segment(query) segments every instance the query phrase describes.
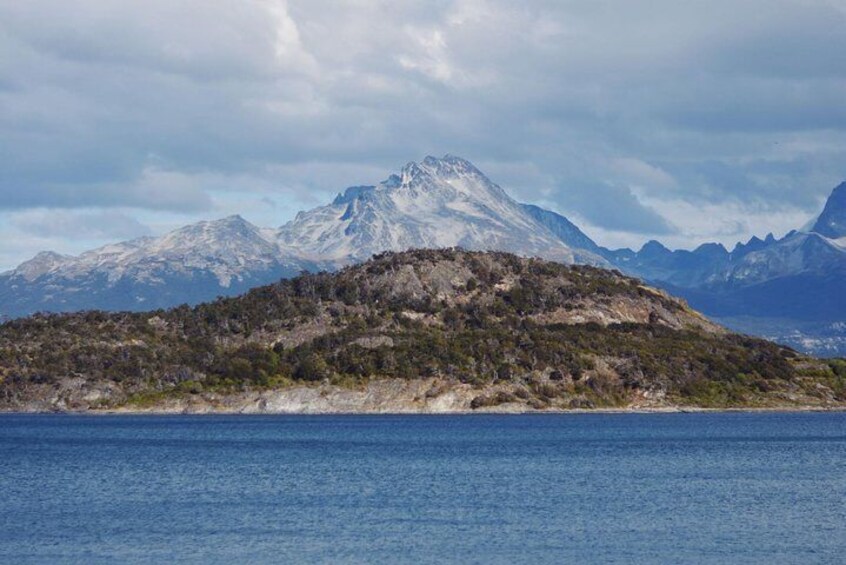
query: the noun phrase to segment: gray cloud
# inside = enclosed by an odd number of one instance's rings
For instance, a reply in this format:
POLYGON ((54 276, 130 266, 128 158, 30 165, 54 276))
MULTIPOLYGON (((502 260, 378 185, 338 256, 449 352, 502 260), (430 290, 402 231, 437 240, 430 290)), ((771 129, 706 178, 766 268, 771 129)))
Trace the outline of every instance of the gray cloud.
POLYGON ((601 228, 653 236, 675 234, 678 230, 653 209, 641 203, 628 187, 607 183, 595 182, 580 186, 564 189, 560 192, 559 200, 563 209, 578 210, 582 216, 594 226, 601 228))
POLYGON ((47 239, 62 238, 76 238, 86 240, 103 240, 130 239, 151 234, 151 229, 125 213, 110 211, 33 210, 13 216, 12 223, 15 228, 31 236, 47 239))
POLYGON ((686 210, 723 205, 735 215, 745 210, 788 218, 814 212, 830 189, 846 176, 846 33, 846 11, 839 2, 820 0, 715 0, 710 2, 544 1, 523 4, 496 0, 379 1, 279 0, 154 0, 135 2, 34 0, 0 4, 0 209, 59 208, 119 208, 129 215, 148 210, 183 214, 187 219, 236 212, 246 193, 280 202, 279 213, 290 214, 350 184, 378 181, 402 163, 429 154, 458 153, 475 161, 505 188, 527 201, 541 201, 611 232, 626 234, 636 243, 646 234, 672 233, 673 241, 692 247, 710 234, 691 230, 686 210), (678 203, 674 206, 654 207, 657 198, 678 203))

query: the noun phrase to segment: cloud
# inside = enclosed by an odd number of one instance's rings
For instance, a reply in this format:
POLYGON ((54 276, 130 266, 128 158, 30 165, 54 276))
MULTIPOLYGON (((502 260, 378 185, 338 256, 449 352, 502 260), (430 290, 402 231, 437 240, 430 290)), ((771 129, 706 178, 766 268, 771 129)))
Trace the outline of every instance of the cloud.
POLYGON ((74 238, 89 240, 114 240, 131 239, 151 234, 151 229, 126 213, 109 211, 32 210, 14 215, 11 222, 14 227, 29 235, 45 239, 74 238))
MULTIPOLYGON (((35 190, 20 190, 15 183, 3 187, 1 208, 10 209, 25 209, 35 207, 70 208, 97 206, 106 208, 117 207, 132 207, 153 210, 188 211, 199 211, 208 210, 211 206, 211 199, 206 190, 209 186, 199 186, 191 176, 176 172, 147 168, 140 172, 138 177, 125 181, 81 183, 67 182, 44 182, 35 190)), ((27 183, 21 183, 25 188, 27 183)))
POLYGON ((629 187, 603 182, 594 182, 569 189, 564 187, 557 195, 564 209, 574 209, 591 224, 600 228, 656 236, 676 233, 678 230, 652 208, 642 203, 629 187))
POLYGON ((610 165, 609 170, 618 174, 620 178, 633 183, 645 190, 653 190, 672 191, 678 189, 678 183, 674 177, 669 173, 661 168, 636 158, 619 158, 612 161, 610 165))
MULTIPOLYGON (((313 205, 349 184, 377 182, 403 163, 427 154, 456 153, 472 159, 497 182, 524 201, 544 202, 564 213, 590 221, 600 234, 633 241, 660 233, 689 248, 726 230, 694 229, 696 209, 761 210, 783 220, 814 213, 830 190, 846 177, 846 72, 841 55, 846 49, 846 13, 840 3, 825 0, 610 1, 411 0, 407 2, 308 0, 152 0, 145 2, 31 0, 0 5, 0 210, 17 211, 45 208, 116 210, 149 226, 151 213, 187 221, 239 212, 266 197, 278 205, 272 212, 255 207, 256 218, 281 224, 301 206, 313 205), (662 199, 679 205, 657 206, 662 199)), ((23 258, 24 247, 9 240, 2 256, 23 258)), ((759 230, 750 222, 736 235, 743 238, 759 230)))

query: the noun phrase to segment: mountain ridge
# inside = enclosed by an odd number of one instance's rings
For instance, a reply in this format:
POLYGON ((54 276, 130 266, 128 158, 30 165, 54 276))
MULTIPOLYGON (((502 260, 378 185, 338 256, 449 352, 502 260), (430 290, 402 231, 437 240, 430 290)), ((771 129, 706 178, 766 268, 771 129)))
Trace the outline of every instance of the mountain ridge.
MULTIPOLYGON (((746 243, 738 243, 731 252, 721 246, 706 244, 692 251, 672 251, 657 242, 649 242, 638 253, 627 250, 610 252, 604 256, 626 272, 642 278, 688 300, 691 305, 732 328, 791 345, 805 352, 831 356, 846 355, 846 334, 843 323, 846 319, 846 238, 834 239, 816 230, 819 225, 830 227, 838 223, 831 219, 846 216, 845 183, 836 188, 827 202, 824 213, 805 230, 793 230, 778 240, 771 233, 764 239, 753 237, 746 243)), ((828 231, 830 236, 840 233, 828 231)))

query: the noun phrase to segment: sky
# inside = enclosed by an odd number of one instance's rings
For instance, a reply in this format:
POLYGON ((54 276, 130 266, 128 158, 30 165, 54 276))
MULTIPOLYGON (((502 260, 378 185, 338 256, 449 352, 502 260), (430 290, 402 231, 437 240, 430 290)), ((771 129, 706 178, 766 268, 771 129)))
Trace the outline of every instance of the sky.
POLYGON ((691 248, 707 241, 734 242, 800 227, 820 210, 828 193, 846 178, 846 0, 745 0, 673 1, 325 0, 0 0, 0 270, 10 268, 45 248, 71 254, 114 241, 161 233, 194 221, 238 214, 261 226, 280 226, 301 210, 324 204, 346 186, 377 183, 410 161, 450 152, 467 158, 519 201, 535 203, 567 215, 601 245, 636 247, 653 238, 675 248, 691 248))

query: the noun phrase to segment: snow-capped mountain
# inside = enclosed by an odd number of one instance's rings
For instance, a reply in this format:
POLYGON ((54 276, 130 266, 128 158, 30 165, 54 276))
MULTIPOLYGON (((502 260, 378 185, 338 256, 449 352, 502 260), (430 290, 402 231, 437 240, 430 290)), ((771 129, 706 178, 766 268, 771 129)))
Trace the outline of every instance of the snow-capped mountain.
POLYGON ((468 161, 450 154, 441 158, 427 157, 420 163, 409 163, 401 171, 375 186, 358 186, 349 188, 328 205, 300 214, 279 230, 278 239, 281 246, 302 258, 314 260, 359 261, 385 250, 397 251, 415 248, 461 247, 472 250, 500 250, 567 262, 607 264, 598 254, 583 247, 594 243, 576 228, 569 242, 555 232, 554 220, 542 221, 527 207, 516 202, 468 161))
POLYGON ((786 277, 798 275, 821 275, 842 269, 846 260, 846 250, 839 240, 834 240, 812 232, 793 231, 777 241, 771 234, 764 240, 754 237, 746 244, 738 244, 732 252, 720 244, 705 244, 692 251, 681 250, 671 251, 656 241, 650 241, 638 252, 623 250, 606 253, 607 257, 619 268, 652 281, 659 281, 680 287, 722 289, 741 286, 750 286, 786 277))
POLYGON ((418 163, 410 163, 378 185, 350 187, 328 205, 298 214, 294 220, 277 229, 262 229, 237 216, 189 225, 157 238, 149 237, 109 245, 71 257, 45 251, 0 277, 0 315, 17 316, 41 310, 62 311, 85 309, 132 310, 157 308, 212 299, 219 295, 229 295, 306 270, 331 269, 364 260, 381 251, 399 251, 413 248, 458 246, 476 250, 502 250, 561 261, 608 265, 595 244, 563 216, 531 206, 519 204, 468 161, 449 154, 442 158, 427 157, 418 163))
POLYGON ((147 237, 109 245, 72 257, 46 252, 40 254, 0 277, 0 303, 5 316, 23 315, 36 311, 69 311, 83 309, 131 310, 159 308, 211 299, 222 294, 234 294, 283 276, 291 276, 304 269, 316 269, 321 265, 296 260, 286 256, 275 242, 275 230, 261 230, 237 215, 215 221, 205 221, 178 229, 159 238, 147 237))
POLYGON ((108 246, 82 254, 76 260, 59 263, 58 268, 63 275, 72 279, 83 277, 93 273, 102 273, 111 282, 127 277, 140 281, 161 282, 167 273, 189 273, 193 271, 206 271, 212 274, 223 288, 242 279, 245 273, 271 269, 279 263, 281 253, 272 238, 239 216, 231 216, 217 221, 205 221, 178 229, 159 238, 144 238, 108 246))

